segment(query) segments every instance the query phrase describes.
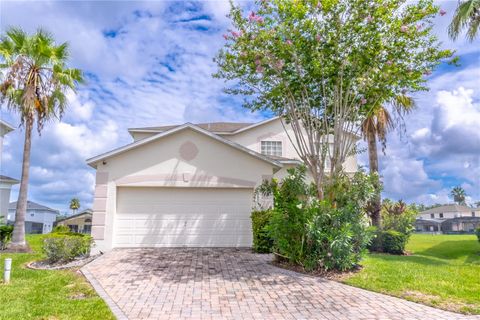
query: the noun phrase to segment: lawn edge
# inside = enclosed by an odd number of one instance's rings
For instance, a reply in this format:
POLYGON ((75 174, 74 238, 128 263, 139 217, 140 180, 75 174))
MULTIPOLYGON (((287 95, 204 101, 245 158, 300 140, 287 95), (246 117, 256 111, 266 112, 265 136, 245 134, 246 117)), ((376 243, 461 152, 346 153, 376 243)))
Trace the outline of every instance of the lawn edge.
POLYGON ((94 276, 86 269, 82 267, 79 270, 84 276, 97 293, 104 301, 110 309, 114 316, 119 320, 128 320, 128 318, 123 312, 118 305, 114 302, 94 276))

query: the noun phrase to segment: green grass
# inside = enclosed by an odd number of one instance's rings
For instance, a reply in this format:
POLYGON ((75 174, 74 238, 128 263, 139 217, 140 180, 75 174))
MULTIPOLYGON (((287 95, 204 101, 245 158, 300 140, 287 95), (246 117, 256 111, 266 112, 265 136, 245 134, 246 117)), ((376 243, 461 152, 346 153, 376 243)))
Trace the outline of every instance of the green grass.
POLYGON ((363 262, 364 268, 360 271, 341 281, 351 285, 404 298, 447 310, 470 314, 480 314, 480 244, 474 235, 435 235, 413 234, 406 248, 413 255, 403 256, 398 256, 383 254, 369 254, 363 262))
POLYGON ((42 235, 31 235, 26 237, 34 253, 0 254, 0 269, 3 277, 4 258, 12 258, 13 265, 10 284, 4 284, 0 282, 0 319, 99 319, 115 319, 108 307, 87 282, 82 275, 73 270, 54 271, 44 270, 33 270, 25 268, 26 263, 44 258, 41 252, 42 235))

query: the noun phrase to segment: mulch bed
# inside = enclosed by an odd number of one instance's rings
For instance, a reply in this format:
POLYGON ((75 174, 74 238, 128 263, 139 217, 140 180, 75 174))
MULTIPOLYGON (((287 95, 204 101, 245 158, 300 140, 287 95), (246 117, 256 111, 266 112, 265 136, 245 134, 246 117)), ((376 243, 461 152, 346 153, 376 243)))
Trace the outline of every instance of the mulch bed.
POLYGON ((98 255, 93 255, 88 257, 80 258, 74 260, 66 263, 62 262, 58 263, 51 263, 47 260, 32 261, 25 266, 30 269, 39 270, 60 270, 69 269, 80 268, 92 261, 96 259, 100 255, 96 254, 98 255))
POLYGON ((319 277, 327 279, 336 281, 340 281, 358 272, 362 269, 362 266, 357 266, 355 269, 348 271, 341 272, 343 271, 319 269, 311 271, 306 271, 302 266, 293 264, 282 258, 276 255, 275 254, 275 259, 270 263, 277 267, 300 273, 316 277, 319 277))

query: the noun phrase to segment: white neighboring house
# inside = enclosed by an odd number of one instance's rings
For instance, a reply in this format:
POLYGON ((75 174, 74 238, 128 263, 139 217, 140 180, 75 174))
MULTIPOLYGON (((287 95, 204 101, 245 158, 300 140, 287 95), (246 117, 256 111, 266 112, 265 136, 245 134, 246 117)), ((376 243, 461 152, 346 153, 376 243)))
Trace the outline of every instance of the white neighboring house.
MULTIPOLYGON (((10 199, 10 195, 12 186, 19 183, 19 181, 4 175, 0 175, 0 224, 6 221, 8 206, 10 199)), ((3 162, 3 144, 4 136, 10 132, 14 130, 14 127, 6 122, 0 119, 0 169, 3 162)))
MULTIPOLYGON (((251 247, 252 237, 250 214, 252 210, 254 190, 265 179, 275 177, 280 179, 286 175, 286 169, 302 164, 286 132, 280 118, 276 117, 257 123, 234 123, 224 122, 177 125, 128 129, 134 141, 127 145, 87 160, 88 164, 97 170, 93 209, 92 232, 97 248, 102 251, 118 247, 251 247)), ((352 155, 343 163, 346 173, 357 172, 356 156, 352 155)), ((286 130, 292 132, 290 126, 286 125, 286 130)))
MULTIPOLYGON (((59 212, 58 210, 52 209, 34 202, 28 200, 27 205, 27 210, 25 220, 25 232, 28 234, 45 234, 51 232, 55 221, 59 212)), ((13 202, 9 204, 8 217, 8 223, 13 224, 15 220, 16 208, 17 202, 13 202)))
POLYGON ((480 217, 480 208, 472 208, 465 206, 454 204, 446 205, 433 208, 424 211, 419 213, 418 217, 422 219, 448 219, 462 217, 480 217))

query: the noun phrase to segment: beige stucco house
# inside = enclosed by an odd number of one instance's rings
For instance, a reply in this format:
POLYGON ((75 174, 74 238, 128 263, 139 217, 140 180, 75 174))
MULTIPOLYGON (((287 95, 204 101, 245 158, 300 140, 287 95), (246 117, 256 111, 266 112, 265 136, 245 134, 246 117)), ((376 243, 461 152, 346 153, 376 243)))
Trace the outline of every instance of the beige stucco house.
MULTIPOLYGON (((0 224, 6 222, 10 200, 10 195, 12 186, 19 183, 19 181, 4 175, 0 175, 0 224)), ((14 127, 6 122, 0 119, 0 169, 2 169, 3 157, 3 144, 4 136, 10 132, 14 130, 14 127)))
POLYGON ((90 234, 91 232, 92 218, 93 212, 90 208, 76 214, 57 220, 54 225, 57 226, 61 225, 66 226, 70 229, 70 231, 79 233, 90 234))
MULTIPOLYGON (((128 129, 134 141, 127 145, 87 160, 88 164, 97 170, 93 210, 92 233, 98 249, 104 251, 116 247, 175 247, 190 246, 249 247, 252 243, 250 215, 253 204, 254 188, 267 178, 275 177, 280 178, 286 174, 286 169, 301 163, 279 117, 257 123, 215 123, 195 124, 128 129)), ((350 156, 344 165, 346 172, 355 172, 357 168, 356 156, 350 156)), ((291 130, 287 124, 286 131, 291 130)))

